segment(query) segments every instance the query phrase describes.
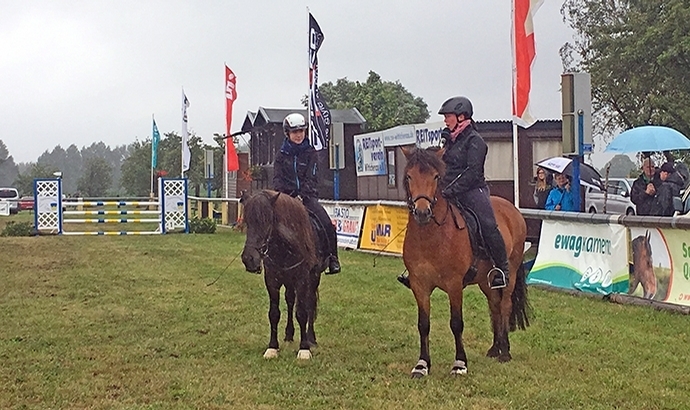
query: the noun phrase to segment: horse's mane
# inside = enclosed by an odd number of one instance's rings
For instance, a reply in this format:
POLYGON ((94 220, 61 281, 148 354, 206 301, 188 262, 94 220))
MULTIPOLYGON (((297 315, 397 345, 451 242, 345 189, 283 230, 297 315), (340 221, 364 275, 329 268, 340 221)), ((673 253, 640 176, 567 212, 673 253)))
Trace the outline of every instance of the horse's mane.
POLYGON ((414 167, 418 167, 421 173, 425 173, 434 170, 438 172, 442 175, 445 174, 445 165, 442 160, 437 154, 439 150, 438 148, 429 148, 425 149, 413 148, 407 160, 406 170, 414 167))
POLYGON ((276 234, 290 248, 284 250, 295 252, 301 255, 312 264, 316 264, 317 259, 313 232, 307 211, 300 201, 287 195, 272 191, 263 191, 246 200, 244 215, 246 224, 262 230, 274 229, 276 234))

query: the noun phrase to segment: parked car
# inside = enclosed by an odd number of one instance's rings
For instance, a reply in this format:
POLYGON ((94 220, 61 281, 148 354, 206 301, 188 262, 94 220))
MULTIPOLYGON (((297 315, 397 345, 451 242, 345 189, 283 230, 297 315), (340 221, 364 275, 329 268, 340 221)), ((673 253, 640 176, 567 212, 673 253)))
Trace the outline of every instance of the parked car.
POLYGON ((0 201, 9 202, 9 208, 11 214, 15 214, 19 212, 19 194, 16 188, 0 188, 0 201))
POLYGON ((19 199, 19 210, 33 210, 34 208, 34 197, 32 196, 24 196, 19 199))
MULTIPOLYGON (((615 214, 636 215, 636 207, 630 199, 631 190, 634 179, 618 178, 609 178, 607 188, 606 209, 606 214, 615 214)), ((590 213, 604 213, 604 192, 595 187, 588 187, 585 196, 585 210, 590 213)))

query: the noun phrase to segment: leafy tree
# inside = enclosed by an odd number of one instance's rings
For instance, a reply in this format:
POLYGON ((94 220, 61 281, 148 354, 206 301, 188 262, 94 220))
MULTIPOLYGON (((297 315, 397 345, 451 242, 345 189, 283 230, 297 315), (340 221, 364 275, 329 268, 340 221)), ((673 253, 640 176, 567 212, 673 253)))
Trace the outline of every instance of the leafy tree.
POLYGON ((43 164, 35 163, 30 167, 28 172, 19 174, 13 185, 19 190, 21 196, 33 194, 33 184, 35 178, 56 178, 53 174, 58 169, 43 164))
POLYGON ((626 155, 619 155, 614 156, 607 164, 607 165, 599 171, 603 179, 605 177, 606 167, 610 167, 609 170, 609 178, 625 178, 634 175, 639 167, 626 155))
POLYGON ((84 171, 77 184, 77 188, 81 196, 90 197, 104 197, 112 185, 112 173, 110 164, 102 157, 94 157, 87 160, 84 166, 84 171))
POLYGON ((592 81, 592 95, 596 124, 601 130, 610 131, 646 124, 667 125, 690 136, 690 107, 687 103, 690 98, 690 8, 685 0, 566 0, 561 10, 565 20, 576 32, 575 42, 564 44, 561 53, 565 69, 590 72, 592 81))
POLYGON ((366 82, 350 81, 346 78, 337 79, 336 83, 328 82, 320 85, 319 89, 329 107, 335 109, 347 109, 356 107, 367 121, 367 131, 377 131, 405 124, 424 123, 429 117, 428 106, 421 97, 416 97, 405 88, 400 82, 382 81, 380 75, 371 70, 366 82))
POLYGON ((0 187, 6 187, 11 186, 19 174, 17 165, 14 163, 14 159, 9 153, 8 149, 2 140, 0 140, 0 187))

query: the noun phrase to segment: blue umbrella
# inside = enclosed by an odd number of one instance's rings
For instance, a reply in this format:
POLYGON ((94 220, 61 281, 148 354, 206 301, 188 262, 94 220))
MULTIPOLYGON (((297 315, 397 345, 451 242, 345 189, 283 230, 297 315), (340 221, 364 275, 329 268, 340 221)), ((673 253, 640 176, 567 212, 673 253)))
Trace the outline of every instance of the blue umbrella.
POLYGON ((681 133, 674 129, 662 126, 640 126, 623 132, 613 139, 603 152, 625 153, 642 152, 651 152, 690 149, 690 140, 681 133))

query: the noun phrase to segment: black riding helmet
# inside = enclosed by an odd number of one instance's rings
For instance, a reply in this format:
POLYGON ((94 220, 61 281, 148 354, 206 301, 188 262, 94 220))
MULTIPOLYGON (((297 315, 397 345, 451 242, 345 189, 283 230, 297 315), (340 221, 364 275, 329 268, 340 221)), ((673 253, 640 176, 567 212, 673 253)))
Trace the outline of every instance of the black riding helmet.
POLYGON ((453 114, 457 115, 464 114, 466 118, 471 118, 473 115, 473 109, 471 101, 467 98, 462 96, 454 97, 449 99, 444 102, 439 110, 438 114, 453 114))

